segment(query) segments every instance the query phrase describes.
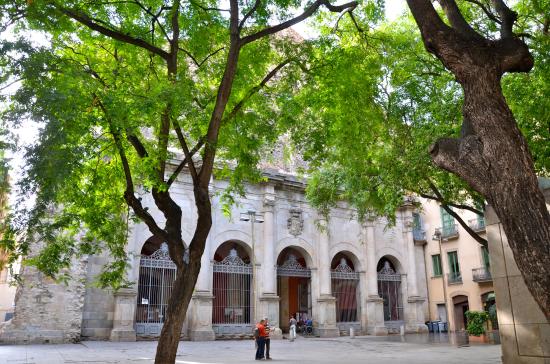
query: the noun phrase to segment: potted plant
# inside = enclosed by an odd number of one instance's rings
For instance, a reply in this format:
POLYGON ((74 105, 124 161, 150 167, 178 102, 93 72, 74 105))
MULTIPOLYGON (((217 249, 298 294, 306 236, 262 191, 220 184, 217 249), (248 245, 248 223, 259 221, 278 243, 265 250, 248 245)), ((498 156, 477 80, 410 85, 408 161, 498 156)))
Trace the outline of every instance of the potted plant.
POLYGON ((469 335, 469 342, 489 342, 486 334, 486 324, 489 319, 489 314, 484 311, 466 311, 465 313, 467 320, 467 331, 469 335))

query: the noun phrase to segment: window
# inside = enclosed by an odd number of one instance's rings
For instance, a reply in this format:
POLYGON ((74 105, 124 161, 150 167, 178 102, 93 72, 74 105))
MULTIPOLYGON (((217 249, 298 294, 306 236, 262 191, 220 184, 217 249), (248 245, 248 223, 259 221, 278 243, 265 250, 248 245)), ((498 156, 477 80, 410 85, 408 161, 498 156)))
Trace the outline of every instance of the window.
POLYGON ((441 207, 440 208, 441 217, 442 225, 442 232, 443 236, 450 236, 456 234, 455 223, 454 219, 446 210, 441 207))
POLYGON ((442 275, 441 257, 440 256, 439 254, 435 254, 437 255, 432 255, 433 277, 438 277, 442 275))
POLYGON ((448 252, 448 257, 450 272, 455 276, 460 275, 460 271, 457 253, 456 251, 451 251, 453 252, 448 252))
POLYGON ((416 230, 422 230, 422 220, 421 222, 420 214, 416 213, 413 213, 413 229, 416 230))
POLYGON ((488 248, 484 246, 482 246, 481 249, 482 253, 482 257, 483 267, 485 267, 488 271, 490 268, 490 261, 488 248))

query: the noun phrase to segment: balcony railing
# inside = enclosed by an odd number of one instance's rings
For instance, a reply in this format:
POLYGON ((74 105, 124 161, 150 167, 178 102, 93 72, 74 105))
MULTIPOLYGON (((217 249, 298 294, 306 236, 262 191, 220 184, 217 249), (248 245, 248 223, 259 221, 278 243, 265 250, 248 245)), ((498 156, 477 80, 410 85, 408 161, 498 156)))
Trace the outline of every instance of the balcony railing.
POLYGON ((447 240, 454 239, 458 238, 459 235, 458 230, 458 224, 452 224, 454 225, 450 225, 442 227, 437 228, 436 227, 434 236, 441 234, 441 239, 447 240))
POLYGON ((486 231, 485 230, 486 228, 485 223, 485 219, 483 218, 476 218, 478 219, 473 219, 468 221, 468 224, 470 228, 476 232, 486 231))
POLYGON ((424 230, 420 229, 413 229, 413 238, 415 242, 426 242, 426 233, 424 230))
POLYGON ((473 281, 478 282, 490 282, 492 281, 492 277, 490 271, 490 270, 485 267, 481 267, 483 268, 477 268, 472 270, 473 281))
POLYGON ((462 284, 462 277, 460 272, 453 272, 447 274, 447 281, 449 285, 458 284, 462 284))

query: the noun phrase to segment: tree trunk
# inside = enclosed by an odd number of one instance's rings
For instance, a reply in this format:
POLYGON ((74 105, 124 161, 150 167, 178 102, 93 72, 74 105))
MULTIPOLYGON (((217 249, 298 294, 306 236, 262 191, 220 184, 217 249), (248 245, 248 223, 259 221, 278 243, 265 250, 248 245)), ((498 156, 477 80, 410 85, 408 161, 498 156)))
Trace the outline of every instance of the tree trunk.
MULTIPOLYGON (((176 263, 177 267, 176 277, 168 304, 165 321, 159 339, 155 359, 155 364, 171 364, 175 363, 180 335, 187 311, 201 267, 201 257, 204 251, 206 240, 210 231, 212 223, 210 198, 208 192, 208 188, 194 187, 195 203, 197 207, 198 215, 197 223, 194 235, 189 246, 189 259, 187 263, 185 259, 181 260, 181 266, 177 261, 177 257, 172 258, 176 263)), ((177 235, 177 239, 181 241, 181 230, 177 235)))
POLYGON ((427 50, 437 56, 462 86, 464 93, 463 118, 463 135, 460 139, 445 138, 438 141, 432 146, 430 153, 435 164, 461 177, 483 196, 494 208, 501 222, 518 266, 528 288, 546 317, 550 322, 550 215, 545 205, 544 197, 538 186, 532 159, 525 140, 522 135, 502 93, 500 79, 505 72, 527 72, 533 67, 533 58, 524 42, 513 36, 511 29, 515 14, 505 8, 500 16, 507 19, 506 29, 501 29, 502 39, 488 40, 472 32, 451 0, 444 0, 448 6, 444 8, 453 27, 442 22, 429 0, 408 0, 408 4, 419 27, 427 50))

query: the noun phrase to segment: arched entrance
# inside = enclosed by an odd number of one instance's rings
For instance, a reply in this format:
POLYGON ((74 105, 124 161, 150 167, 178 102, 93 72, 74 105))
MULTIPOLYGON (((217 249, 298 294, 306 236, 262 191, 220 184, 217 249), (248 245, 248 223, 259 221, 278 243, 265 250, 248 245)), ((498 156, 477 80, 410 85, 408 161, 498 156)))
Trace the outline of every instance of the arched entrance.
POLYGON ((404 324, 403 303, 402 299, 401 284, 402 278, 393 262, 388 257, 384 257, 377 263, 378 281, 378 292, 380 297, 384 300, 383 305, 383 309, 385 326, 391 331, 399 330, 400 326, 404 324))
POLYGON ((466 329, 467 325, 467 320, 465 312, 469 310, 469 304, 468 297, 464 295, 457 295, 452 298, 453 303, 454 319, 454 331, 462 331, 466 329))
POLYGON ((359 311, 360 303, 359 274, 355 270, 353 262, 347 254, 340 252, 333 259, 331 265, 331 286, 332 294, 336 300, 336 322, 340 330, 348 330, 352 327, 358 331, 360 328, 359 311))
POLYGON ((214 257, 213 272, 213 298, 212 326, 216 336, 224 335, 247 334, 251 333, 253 324, 252 319, 252 277, 253 271, 249 255, 244 246, 235 241, 224 242, 217 250, 214 257))
POLYGON ((286 247, 279 255, 277 262, 277 293, 280 298, 279 315, 279 320, 280 326, 283 331, 287 332, 289 328, 289 318, 292 314, 299 322, 304 322, 312 316, 311 281, 311 271, 307 266, 305 258, 298 249, 291 247, 286 247))
POLYGON ((136 315, 136 335, 141 336, 159 336, 165 319, 165 315, 176 274, 176 266, 169 257, 167 244, 158 239, 150 238, 144 245, 141 252, 138 287, 136 315))

